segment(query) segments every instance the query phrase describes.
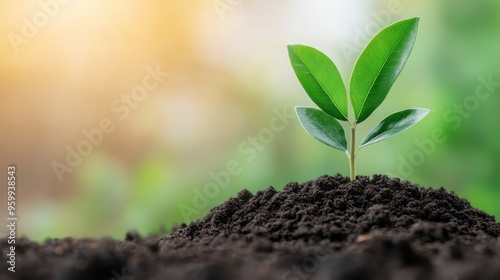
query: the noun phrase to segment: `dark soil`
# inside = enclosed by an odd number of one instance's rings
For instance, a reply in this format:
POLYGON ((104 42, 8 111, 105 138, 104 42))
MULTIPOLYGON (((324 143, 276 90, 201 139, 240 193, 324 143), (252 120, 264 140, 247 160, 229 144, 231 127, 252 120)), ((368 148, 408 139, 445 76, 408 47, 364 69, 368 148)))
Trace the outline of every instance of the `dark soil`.
MULTIPOLYGON (((195 280, 238 279, 277 279, 281 280, 330 279, 437 279, 441 280, 500 279, 500 225, 492 216, 471 207, 469 203, 444 189, 428 189, 385 176, 359 177, 355 182, 338 175, 334 177, 325 176, 302 184, 290 183, 279 193, 271 187, 254 195, 244 189, 236 197, 213 209, 206 217, 189 225, 182 225, 161 238, 144 238, 129 232, 123 241, 107 239, 76 239, 48 240, 40 245, 25 239, 16 240, 16 273, 11 273, 5 268, 0 271, 0 279, 114 279, 118 280, 147 279, 191 279, 195 280)), ((5 259, 8 248, 6 240, 1 240, 0 248, 5 259)))

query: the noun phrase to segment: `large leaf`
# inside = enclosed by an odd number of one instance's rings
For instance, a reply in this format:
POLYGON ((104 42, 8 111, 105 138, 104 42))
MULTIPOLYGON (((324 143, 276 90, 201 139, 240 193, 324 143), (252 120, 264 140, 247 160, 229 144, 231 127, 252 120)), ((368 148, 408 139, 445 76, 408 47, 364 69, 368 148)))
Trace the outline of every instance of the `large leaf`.
POLYGON ((417 17, 397 22, 381 30, 368 44, 359 57, 353 70, 350 85, 350 97, 354 112, 356 123, 360 123, 366 119, 383 101, 402 69, 410 54, 414 44, 417 32, 419 19, 417 17))
POLYGON ((342 151, 347 151, 347 142, 344 130, 340 123, 333 117, 318 109, 307 107, 296 107, 295 109, 300 122, 304 129, 313 137, 325 144, 342 151))
POLYGON ((425 109, 407 109, 402 111, 397 112, 390 115, 384 119, 371 130, 362 141, 360 147, 367 146, 386 139, 395 135, 409 128, 424 118, 431 110, 425 109))
POLYGON ((289 56, 292 66, 297 77, 305 90, 314 103, 320 107, 324 111, 330 115, 340 120, 347 120, 348 116, 348 107, 346 89, 339 72, 334 63, 323 53, 311 47, 302 45, 288 45, 289 56))

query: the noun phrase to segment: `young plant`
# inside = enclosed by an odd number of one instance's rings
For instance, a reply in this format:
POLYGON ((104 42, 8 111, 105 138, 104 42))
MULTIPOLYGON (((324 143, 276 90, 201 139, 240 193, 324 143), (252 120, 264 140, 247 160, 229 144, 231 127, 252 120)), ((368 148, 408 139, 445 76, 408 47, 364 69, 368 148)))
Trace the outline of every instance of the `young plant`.
POLYGON ((355 161, 358 150, 363 147, 382 141, 407 129, 420 121, 428 114, 431 110, 418 108, 402 110, 386 117, 369 132, 361 142, 360 146, 356 148, 356 126, 365 121, 384 100, 407 60, 414 45, 418 27, 419 18, 412 18, 397 22, 383 29, 375 35, 362 52, 356 62, 351 76, 349 92, 353 118, 349 116, 347 91, 337 67, 325 54, 311 47, 302 45, 288 45, 289 57, 296 76, 311 99, 320 109, 308 107, 296 107, 297 116, 304 129, 312 136, 327 145, 346 152, 350 162, 350 177, 353 181, 356 176, 355 161), (350 143, 348 147, 344 130, 339 121, 345 121, 350 126, 350 143))

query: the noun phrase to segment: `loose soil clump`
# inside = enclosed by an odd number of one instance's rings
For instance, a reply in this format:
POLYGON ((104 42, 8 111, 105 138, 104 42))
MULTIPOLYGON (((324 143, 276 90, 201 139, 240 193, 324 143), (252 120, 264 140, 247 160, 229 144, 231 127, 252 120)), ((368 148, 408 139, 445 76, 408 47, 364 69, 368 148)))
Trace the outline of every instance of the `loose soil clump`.
MULTIPOLYGON (((245 190, 214 209, 201 220, 175 228, 171 233, 159 238, 144 238, 132 232, 127 234, 124 241, 105 239, 73 239, 49 240, 41 244, 33 243, 26 239, 19 239, 16 249, 16 273, 9 273, 6 268, 0 273, 2 279, 204 279, 286 279, 290 280, 321 279, 491 279, 500 280, 500 224, 491 216, 474 208, 465 200, 443 189, 424 188, 407 182, 376 174, 371 178, 360 176, 356 181, 338 175, 322 177, 302 184, 290 183, 280 192, 271 187, 254 195, 245 190)), ((6 256, 8 248, 6 240, 1 240, 2 255, 6 256)))

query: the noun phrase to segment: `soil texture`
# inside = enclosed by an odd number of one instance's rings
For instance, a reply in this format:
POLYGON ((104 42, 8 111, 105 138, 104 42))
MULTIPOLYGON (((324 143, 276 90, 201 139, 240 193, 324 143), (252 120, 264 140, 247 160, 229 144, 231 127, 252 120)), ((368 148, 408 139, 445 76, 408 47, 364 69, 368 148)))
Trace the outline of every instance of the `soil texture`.
MULTIPOLYGON (((407 182, 380 175, 369 177, 359 176, 356 181, 338 175, 322 177, 302 184, 290 183, 280 192, 271 187, 253 194, 245 190, 214 209, 202 219, 187 225, 181 225, 168 234, 158 238, 144 238, 133 232, 128 232, 123 241, 108 239, 51 239, 39 244, 23 238, 16 240, 16 273, 11 273, 5 266, 0 272, 0 279, 112 279, 116 280, 165 279, 215 280, 236 279, 322 280, 415 279, 435 280, 500 279, 500 224, 491 216, 472 207, 469 202, 443 189, 424 188, 407 182)), ((0 246, 5 265, 10 246, 4 238, 0 246)))

